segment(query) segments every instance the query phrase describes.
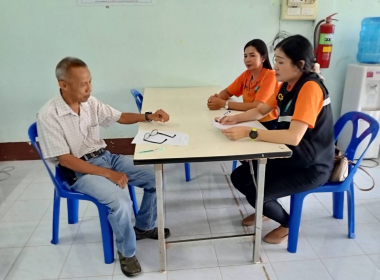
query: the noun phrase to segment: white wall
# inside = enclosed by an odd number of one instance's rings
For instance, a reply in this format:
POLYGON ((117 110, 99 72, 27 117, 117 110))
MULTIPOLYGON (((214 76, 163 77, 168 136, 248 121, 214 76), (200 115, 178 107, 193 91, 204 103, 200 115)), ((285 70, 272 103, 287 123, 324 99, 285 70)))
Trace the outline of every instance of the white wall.
MULTIPOLYGON (((159 87, 177 87, 218 85, 225 88, 245 69, 242 60, 244 44, 254 38, 260 38, 267 42, 271 41, 280 28, 293 34, 301 34, 312 40, 314 21, 279 21, 280 0, 158 0, 151 6, 78 7, 77 0, 0 0, 0 142, 27 141, 27 128, 35 119, 35 114, 44 103, 58 92, 54 71, 57 62, 65 56, 77 56, 88 64, 93 77, 93 95, 120 110, 136 112, 136 106, 129 92, 130 88, 159 87)), ((330 70, 324 71, 332 99, 335 117, 339 116, 347 63, 355 62, 361 20, 368 16, 380 16, 380 0, 319 0, 318 20, 334 12, 339 12, 330 70)), ((105 138, 133 137, 137 127, 116 125, 102 133, 105 138)), ((163 108, 169 112, 171 108, 163 108)))

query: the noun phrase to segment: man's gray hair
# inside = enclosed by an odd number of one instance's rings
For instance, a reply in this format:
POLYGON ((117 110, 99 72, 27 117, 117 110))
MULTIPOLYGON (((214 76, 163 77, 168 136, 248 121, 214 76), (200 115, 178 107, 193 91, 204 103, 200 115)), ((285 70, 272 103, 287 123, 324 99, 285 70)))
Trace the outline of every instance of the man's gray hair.
POLYGON ((56 76, 56 77, 58 81, 63 80, 68 78, 68 73, 71 68, 78 67, 87 67, 86 63, 79 59, 74 57, 65 57, 57 64, 55 72, 56 76))

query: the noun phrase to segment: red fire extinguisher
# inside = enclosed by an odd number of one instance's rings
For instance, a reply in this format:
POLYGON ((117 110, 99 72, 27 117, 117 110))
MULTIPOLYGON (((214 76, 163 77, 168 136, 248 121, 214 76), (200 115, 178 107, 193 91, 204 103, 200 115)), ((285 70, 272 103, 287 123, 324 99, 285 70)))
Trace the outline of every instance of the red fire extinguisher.
POLYGON ((338 13, 334 13, 323 20, 319 21, 315 28, 314 33, 314 47, 316 62, 320 64, 320 68, 328 68, 330 63, 332 49, 333 41, 333 37, 335 26, 331 23, 333 20, 338 21, 338 20, 331 18, 338 13), (318 32, 319 26, 320 28, 318 32))

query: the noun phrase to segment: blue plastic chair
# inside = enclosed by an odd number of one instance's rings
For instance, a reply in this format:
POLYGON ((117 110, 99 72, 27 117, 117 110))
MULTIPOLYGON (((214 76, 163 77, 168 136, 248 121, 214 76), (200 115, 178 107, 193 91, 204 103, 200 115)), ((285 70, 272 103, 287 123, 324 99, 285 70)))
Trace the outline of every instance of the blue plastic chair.
MULTIPOLYGON (((79 200, 86 200, 95 203, 98 208, 101 228, 105 263, 108 264, 113 263, 114 257, 113 232, 107 217, 109 212, 109 208, 99 202, 94 198, 90 196, 70 190, 67 183, 64 178, 59 167, 56 167, 56 176, 54 176, 42 155, 36 141, 38 136, 36 123, 33 123, 29 128, 28 133, 31 143, 36 150, 43 162, 55 187, 54 193, 53 212, 53 218, 52 237, 51 244, 58 244, 60 207, 60 198, 67 198, 68 220, 68 224, 74 224, 78 222, 78 218, 79 200)), ((133 186, 128 185, 135 215, 137 215, 138 211, 135 193, 133 186)))
MULTIPOLYGON (((134 89, 131 89, 130 91, 133 96, 134 96, 137 107, 139 112, 141 113, 142 104, 143 102, 143 98, 142 94, 138 91, 134 89)), ((186 182, 187 182, 191 181, 191 174, 190 165, 189 163, 185 163, 184 166, 185 166, 185 170, 186 182)))
MULTIPOLYGON (((143 100, 143 97, 140 92, 134 89, 131 89, 130 91, 133 96, 134 96, 137 107, 140 113, 141 113, 142 104, 143 100)), ((191 176, 190 165, 189 163, 185 163, 185 170, 186 180, 187 182, 191 180, 191 176)), ((236 169, 237 165, 237 161, 233 161, 233 165, 232 170, 233 171, 236 169)))
POLYGON ((237 161, 233 161, 232 170, 233 172, 237 167, 237 161))
POLYGON ((352 122, 353 126, 353 130, 351 139, 346 151, 346 156, 348 160, 353 161, 355 156, 356 151, 361 142, 368 136, 371 135, 369 143, 357 162, 354 166, 350 165, 348 175, 344 182, 338 183, 333 183, 329 182, 319 188, 306 192, 299 193, 291 196, 290 215, 289 227, 288 250, 289 252, 294 253, 297 251, 297 247, 303 202, 304 198, 311 193, 332 192, 333 198, 333 217, 337 219, 343 219, 344 201, 344 192, 347 192, 348 211, 348 238, 355 238, 355 216, 354 193, 354 189, 353 178, 363 159, 364 154, 377 135, 379 130, 379 123, 369 115, 359 112, 349 112, 340 117, 334 127, 335 141, 337 140, 343 129, 348 122, 352 122), (358 138, 357 136, 359 119, 366 122, 370 125, 358 138))

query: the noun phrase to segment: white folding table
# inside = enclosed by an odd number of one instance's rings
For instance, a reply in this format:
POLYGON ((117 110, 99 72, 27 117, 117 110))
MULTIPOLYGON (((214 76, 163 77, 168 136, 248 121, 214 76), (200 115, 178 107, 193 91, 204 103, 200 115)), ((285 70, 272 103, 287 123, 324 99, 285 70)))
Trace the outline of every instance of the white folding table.
POLYGON ((262 231, 262 215, 265 173, 265 167, 268 159, 284 157, 290 157, 292 152, 286 145, 270 143, 259 141, 253 141, 247 138, 236 141, 232 141, 227 138, 217 129, 211 125, 211 120, 221 115, 226 111, 222 110, 211 111, 207 107, 207 100, 212 94, 220 92, 220 87, 196 87, 192 88, 145 88, 142 112, 150 111, 154 112, 158 109, 164 109, 170 116, 170 121, 166 123, 139 123, 139 131, 151 130, 156 129, 161 132, 170 131, 179 131, 189 134, 189 144, 185 146, 172 146, 161 144, 137 144, 135 149, 134 160, 135 165, 147 165, 154 164, 155 168, 159 241, 159 253, 161 270, 166 272, 166 249, 170 247, 215 244, 229 242, 243 242, 250 241, 254 242, 253 257, 253 262, 258 263, 260 259, 260 250, 262 231), (164 237, 163 177, 163 164, 193 162, 229 161, 230 160, 249 160, 252 176, 257 182, 257 190, 255 234, 250 234, 175 241, 167 242, 164 237), (158 147, 165 147, 163 151, 143 153, 138 152, 153 149, 158 147), (252 160, 258 160, 256 179, 255 179, 252 160))

